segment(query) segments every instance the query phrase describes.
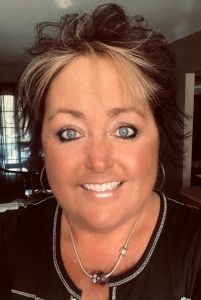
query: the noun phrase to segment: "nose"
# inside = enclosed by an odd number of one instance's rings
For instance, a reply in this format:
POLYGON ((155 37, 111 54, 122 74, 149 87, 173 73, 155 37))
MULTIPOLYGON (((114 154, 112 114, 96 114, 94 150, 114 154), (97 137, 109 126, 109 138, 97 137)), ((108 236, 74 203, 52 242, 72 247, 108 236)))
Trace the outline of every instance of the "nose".
POLYGON ((94 172, 99 173, 104 173, 105 171, 113 166, 112 149, 111 145, 106 141, 104 139, 100 139, 98 140, 93 140, 87 147, 86 152, 86 156, 85 165, 87 169, 89 169, 94 172))

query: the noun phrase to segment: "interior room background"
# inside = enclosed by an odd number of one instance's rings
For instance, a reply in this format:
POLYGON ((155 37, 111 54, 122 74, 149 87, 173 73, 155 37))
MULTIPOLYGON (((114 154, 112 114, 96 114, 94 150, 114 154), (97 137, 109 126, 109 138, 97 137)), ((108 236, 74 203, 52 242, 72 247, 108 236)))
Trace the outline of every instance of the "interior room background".
MULTIPOLYGON (((189 141, 189 146, 192 150, 189 158, 191 161, 191 172, 189 182, 184 184, 184 173, 183 169, 168 165, 165 166, 166 172, 166 180, 164 189, 168 196, 175 198, 180 198, 180 189, 185 186, 201 186, 201 176, 196 176, 201 174, 201 22, 200 24, 200 30, 186 35, 182 37, 170 39, 169 46, 175 56, 177 64, 177 77, 179 86, 178 101, 182 109, 185 111, 186 81, 186 73, 194 74, 193 85, 193 105, 192 109, 193 115, 192 122, 193 130, 191 139, 189 141)), ((17 99, 15 93, 18 80, 26 65, 28 58, 25 54, 21 61, 16 59, 15 54, 9 53, 10 41, 12 37, 13 33, 10 27, 2 27, 0 22, 0 117, 0 167, 12 170, 20 170, 25 173, 29 168, 29 153, 26 146, 29 139, 28 135, 22 139, 19 127, 19 123, 17 107, 17 99), (6 59, 6 53, 1 51, 1 47, 6 45, 4 44, 8 43, 8 55, 9 59, 6 59)), ((0 201, 2 201, 1 197, 6 200, 7 194, 3 195, 6 189, 6 184, 5 176, 9 178, 12 185, 8 185, 7 193, 15 191, 15 197, 22 197, 25 195, 23 187, 28 188, 33 188, 30 183, 30 177, 25 176, 20 173, 16 174, 1 172, 0 177, 0 201)), ((50 9, 50 17, 56 17, 62 14, 67 6, 72 6, 79 7, 81 1, 66 1, 53 0, 50 2, 57 2, 60 10, 55 13, 52 5, 50 9)), ((145 16, 149 20, 150 3, 152 2, 156 5, 162 5, 159 3, 165 3, 169 5, 174 2, 168 1, 159 1, 154 0, 149 2, 140 1, 145 5, 143 10, 139 3, 141 2, 136 0, 139 10, 135 13, 141 13, 140 9, 147 12, 145 16)), ((10 9, 7 3, 4 8, 6 1, 0 0, 0 14, 11 13, 8 9, 12 10, 12 16, 15 17, 15 8, 10 6, 10 9)), ((31 13, 28 6, 26 7, 17 8, 25 17, 26 23, 32 26, 32 31, 35 24, 30 24, 27 13, 31 13)), ((18 48, 22 47, 22 36, 13 36, 16 41, 18 48)), ((171 14, 171 11, 166 11, 166 7, 160 7, 162 13, 171 14)), ((129 1, 115 1, 121 3, 125 6, 129 5, 129 1)), ((46 19, 38 11, 41 21, 46 19)), ((86 1, 92 3, 98 3, 98 1, 86 1)), ((183 20, 181 26, 187 26, 183 20)), ((24 30, 19 27, 19 32, 24 30)), ((195 4, 197 2, 188 0, 191 2, 195 4)), ((37 14, 36 8, 33 14, 37 14)), ((186 20, 186 22, 192 22, 192 20, 186 20)), ((185 141, 181 141, 182 145, 185 141)), ((179 20, 174 21, 179 23, 179 20)))

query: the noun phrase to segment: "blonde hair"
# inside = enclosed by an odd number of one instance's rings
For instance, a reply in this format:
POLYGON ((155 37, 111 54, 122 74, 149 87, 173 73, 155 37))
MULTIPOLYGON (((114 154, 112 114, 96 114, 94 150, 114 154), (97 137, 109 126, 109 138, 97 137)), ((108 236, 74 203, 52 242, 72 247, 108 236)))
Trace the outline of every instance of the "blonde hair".
POLYGON ((124 89, 133 93, 137 99, 146 101, 149 100, 153 101, 155 93, 159 86, 139 70, 142 66, 148 70, 154 68, 151 62, 144 60, 144 58, 140 56, 138 52, 134 50, 129 50, 118 47, 111 46, 96 42, 96 50, 90 45, 86 43, 85 54, 75 53, 65 53, 57 51, 49 51, 33 59, 32 61, 25 70, 22 75, 19 84, 19 96, 24 99, 24 107, 28 106, 33 115, 37 120, 38 116, 38 111, 40 106, 40 102, 44 100, 46 92, 50 84, 57 74, 75 58, 81 55, 103 56, 112 60, 120 74, 121 82, 124 89))
POLYGON ((19 83, 19 106, 22 113, 21 118, 23 127, 25 125, 31 136, 31 141, 30 146, 31 152, 40 155, 41 149, 41 142, 40 138, 43 120, 45 99, 49 86, 59 72, 73 60, 77 57, 86 55, 91 56, 101 56, 110 59, 114 64, 120 75, 122 86, 126 92, 135 95, 139 103, 145 103, 149 105, 158 126, 161 148, 161 154, 164 146, 165 154, 172 153, 172 149, 176 150, 175 138, 178 139, 182 138, 176 129, 175 125, 182 124, 176 102, 176 97, 175 62, 168 48, 167 43, 163 35, 147 27, 142 17, 129 18, 121 7, 115 4, 108 4, 99 6, 92 13, 77 14, 66 14, 58 23, 44 22, 36 26, 37 34, 34 46, 30 49, 30 53, 34 58, 24 71, 19 83))

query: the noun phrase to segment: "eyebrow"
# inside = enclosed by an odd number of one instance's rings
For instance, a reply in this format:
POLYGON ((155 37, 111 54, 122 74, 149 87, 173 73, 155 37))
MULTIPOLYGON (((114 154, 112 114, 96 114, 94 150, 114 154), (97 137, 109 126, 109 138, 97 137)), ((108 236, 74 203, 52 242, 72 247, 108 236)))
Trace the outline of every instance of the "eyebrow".
POLYGON ((121 114, 124 113, 131 113, 133 112, 138 114, 142 117, 144 118, 144 114, 140 111, 138 110, 133 106, 125 108, 114 108, 110 110, 109 109, 108 115, 112 117, 116 117, 121 114))
MULTIPOLYGON (((132 113, 132 112, 136 113, 142 117, 144 118, 144 114, 140 111, 135 108, 136 107, 131 106, 131 107, 124 108, 116 107, 118 108, 113 108, 108 111, 108 115, 111 117, 116 117, 123 113, 132 113)), ((77 119, 85 119, 85 116, 83 112, 77 110, 73 110, 64 108, 60 108, 48 119, 52 120, 56 115, 61 114, 69 114, 77 119)))
POLYGON ((73 110, 64 108, 61 108, 57 109, 55 113, 52 115, 51 115, 49 119, 51 120, 59 114, 69 114, 78 119, 85 119, 84 113, 80 111, 76 110, 73 110))

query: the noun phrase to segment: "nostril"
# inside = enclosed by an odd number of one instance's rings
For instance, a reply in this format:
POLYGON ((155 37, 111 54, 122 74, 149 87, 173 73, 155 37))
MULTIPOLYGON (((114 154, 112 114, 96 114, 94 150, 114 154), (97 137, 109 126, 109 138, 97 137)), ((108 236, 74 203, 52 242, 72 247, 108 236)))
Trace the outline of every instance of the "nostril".
POLYGON ((87 155, 86 156, 86 162, 85 164, 87 168, 92 169, 97 172, 104 172, 104 171, 112 166, 113 162, 111 154, 111 151, 107 149, 103 149, 103 150, 99 148, 99 150, 97 149, 91 148, 87 155))
POLYGON ((92 169, 97 172, 104 172, 109 166, 108 160, 101 158, 96 158, 98 157, 94 158, 90 157, 91 158, 87 159, 86 166, 91 169, 92 169))

